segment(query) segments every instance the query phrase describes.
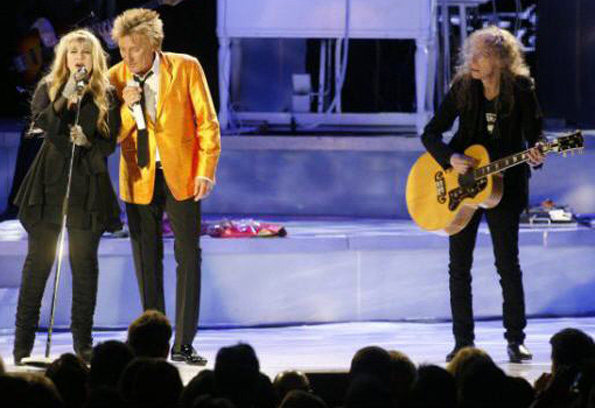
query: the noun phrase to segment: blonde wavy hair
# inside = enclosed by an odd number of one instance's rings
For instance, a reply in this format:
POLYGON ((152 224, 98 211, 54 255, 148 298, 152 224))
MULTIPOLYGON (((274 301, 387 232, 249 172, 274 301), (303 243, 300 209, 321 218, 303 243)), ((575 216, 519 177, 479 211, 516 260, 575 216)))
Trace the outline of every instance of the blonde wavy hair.
POLYGON ((446 369, 454 378, 458 380, 462 371, 464 370, 466 365, 476 360, 482 360, 480 359, 491 361, 491 358, 488 353, 481 349, 473 347, 465 347, 458 351, 458 352, 451 361, 447 364, 446 369))
POLYGON ((63 36, 55 48, 55 58, 48 74, 42 79, 48 84, 50 101, 55 101, 61 88, 68 80, 70 76, 70 72, 67 66, 67 55, 70 45, 74 42, 80 42, 91 46, 92 64, 92 68, 89 76, 88 91, 91 95, 95 104, 99 110, 99 114, 97 120, 97 128, 104 137, 107 137, 109 133, 108 120, 108 113, 110 101, 108 94, 111 87, 107 74, 107 55, 103 49, 100 42, 90 31, 83 29, 78 29, 63 36))
POLYGON ((115 19, 112 31, 112 37, 117 43, 123 36, 140 35, 147 39, 155 50, 161 50, 162 43, 164 38, 163 25, 158 13, 152 10, 140 8, 133 8, 125 11, 115 19))
POLYGON ((478 52, 484 52, 489 56, 495 57, 498 62, 501 76, 500 83, 502 98, 510 103, 510 110, 514 102, 512 92, 512 88, 515 77, 520 76, 530 78, 530 70, 526 63, 520 42, 508 31, 495 26, 488 26, 472 33, 465 41, 459 55, 459 59, 453 83, 461 82, 462 88, 458 101, 461 107, 466 106, 469 101, 468 94, 472 83, 471 70, 471 62, 478 52))

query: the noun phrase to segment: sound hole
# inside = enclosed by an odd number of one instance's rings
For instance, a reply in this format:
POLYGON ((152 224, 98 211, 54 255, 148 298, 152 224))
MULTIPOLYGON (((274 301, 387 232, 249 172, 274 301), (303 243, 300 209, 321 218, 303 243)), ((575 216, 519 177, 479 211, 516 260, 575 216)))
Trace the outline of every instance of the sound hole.
POLYGON ((464 189, 468 189, 473 187, 475 183, 475 171, 471 170, 467 172, 458 176, 458 181, 460 186, 464 189))

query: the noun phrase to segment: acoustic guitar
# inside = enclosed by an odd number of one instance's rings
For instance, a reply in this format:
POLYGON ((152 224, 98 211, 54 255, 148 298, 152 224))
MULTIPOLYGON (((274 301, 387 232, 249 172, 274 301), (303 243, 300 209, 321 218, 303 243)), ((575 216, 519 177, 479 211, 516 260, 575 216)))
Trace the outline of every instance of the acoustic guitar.
MULTIPOLYGON (((414 221, 423 229, 452 235, 462 230, 468 223, 478 208, 493 208, 500 202, 503 192, 503 171, 529 161, 528 149, 492 162, 491 162, 486 148, 480 145, 473 145, 465 150, 464 154, 478 160, 477 166, 464 174, 459 174, 451 168, 444 170, 429 153, 423 154, 416 162, 409 173, 406 190, 406 199, 409 213, 414 221)), ((584 141, 582 133, 578 131, 538 145, 538 147, 543 154, 572 152, 583 148, 584 141)))

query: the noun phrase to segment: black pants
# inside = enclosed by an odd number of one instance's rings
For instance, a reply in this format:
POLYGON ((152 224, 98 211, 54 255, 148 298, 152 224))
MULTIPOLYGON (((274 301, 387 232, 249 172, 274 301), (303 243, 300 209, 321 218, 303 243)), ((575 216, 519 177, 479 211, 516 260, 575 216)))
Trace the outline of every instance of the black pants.
POLYGON ((485 213, 491 236, 495 258, 495 265, 500 278, 503 297, 503 322, 505 329, 505 338, 510 342, 523 342, 525 335, 523 330, 526 326, 524 295, 522 280, 522 274, 519 263, 518 254, 519 211, 507 206, 499 205, 493 209, 477 211, 467 226, 460 232, 450 237, 449 242, 449 253, 450 257, 449 272, 450 299, 453 322, 453 332, 457 344, 468 344, 474 341, 474 322, 473 318, 471 284, 471 269, 473 261, 473 253, 481 217, 485 213))
MULTIPOLYGON (((34 343, 35 333, 39 320, 41 303, 47 280, 51 272, 54 261, 59 233, 59 226, 41 221, 28 229, 28 253, 24 264, 17 308, 14 353, 17 358, 29 356, 34 343)), ((92 346, 92 339, 91 335, 97 294, 98 272, 98 247, 101 233, 88 230, 68 228, 69 257, 72 273, 72 295, 71 328, 73 336, 74 350, 78 352, 92 346)))
POLYGON ((201 218, 200 213, 200 202, 195 202, 192 198, 182 201, 176 201, 165 182, 162 170, 157 169, 154 194, 151 204, 141 205, 127 203, 126 207, 133 253, 143 310, 155 309, 165 313, 165 304, 163 282, 163 256, 162 223, 163 212, 167 212, 174 235, 174 252, 177 265, 175 333, 174 347, 192 343, 197 329, 200 303, 201 263, 201 252, 199 244, 201 218))

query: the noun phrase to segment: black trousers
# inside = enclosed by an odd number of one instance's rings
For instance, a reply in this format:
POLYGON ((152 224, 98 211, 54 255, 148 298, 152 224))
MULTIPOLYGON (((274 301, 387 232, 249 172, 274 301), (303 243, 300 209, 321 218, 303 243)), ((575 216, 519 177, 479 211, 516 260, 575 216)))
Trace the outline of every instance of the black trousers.
MULTIPOLYGON (((39 322, 41 302, 46 284, 54 263, 60 226, 54 224, 41 221, 28 229, 28 252, 23 268, 17 308, 14 351, 15 357, 24 357, 29 356, 34 343, 35 333, 39 322)), ((101 233, 83 229, 68 228, 69 257, 72 273, 72 294, 71 327, 73 338, 74 348, 77 353, 92 346, 92 339, 91 335, 97 294, 98 274, 98 249, 101 233)))
POLYGON ((520 212, 513 206, 499 205, 492 209, 477 211, 467 226, 460 232, 449 237, 449 253, 450 257, 449 272, 450 299, 453 323, 453 333, 457 344, 468 344, 474 341, 474 324, 472 304, 471 281, 471 271, 478 228, 483 214, 485 213, 492 241, 495 258, 495 265, 500 278, 503 297, 503 323, 505 330, 505 338, 510 342, 521 342, 525 339, 524 329, 526 325, 525 308, 522 273, 519 263, 518 235, 520 212))
POLYGON ((193 198, 179 202, 174 198, 165 181, 162 170, 157 169, 154 194, 151 204, 146 205, 126 204, 133 255, 142 304, 144 310, 154 309, 165 313, 165 303, 163 281, 163 256, 162 223, 163 212, 167 212, 174 235, 174 253, 177 266, 175 332, 174 347, 192 343, 197 329, 199 315, 201 274, 200 225, 201 225, 200 202, 195 202, 193 198))

